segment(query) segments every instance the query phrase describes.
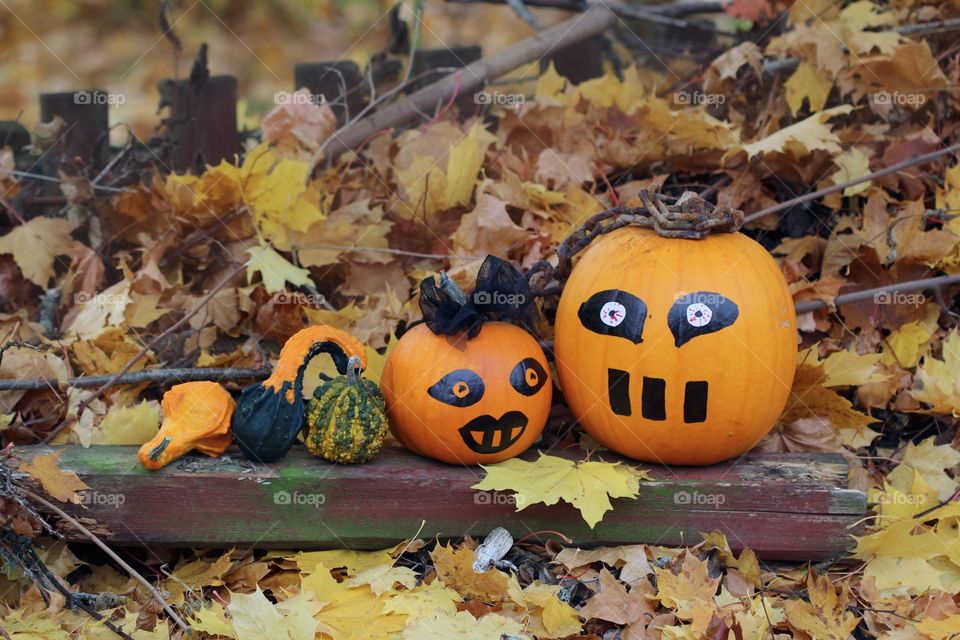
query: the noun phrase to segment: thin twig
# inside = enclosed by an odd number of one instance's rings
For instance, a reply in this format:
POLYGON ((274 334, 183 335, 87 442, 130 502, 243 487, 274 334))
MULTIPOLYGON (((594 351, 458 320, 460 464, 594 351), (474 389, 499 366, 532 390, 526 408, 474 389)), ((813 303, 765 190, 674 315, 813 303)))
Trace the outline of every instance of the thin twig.
MULTIPOLYGON (((59 184, 63 180, 40 174, 17 170, 7 170, 6 172, 20 178, 27 178, 42 181, 50 182, 59 184)), ((91 184, 91 187, 96 190, 115 193, 133 192, 132 189, 91 184)))
MULTIPOLYGON (((262 380, 270 375, 270 368, 198 368, 163 368, 147 369, 122 375, 115 381, 113 385, 135 385, 145 383, 155 383, 201 381, 215 381, 262 380)), ((86 376, 69 378, 64 381, 46 378, 26 379, 12 379, 0 380, 0 391, 29 391, 63 387, 92 388, 104 384, 114 378, 113 373, 108 375, 86 376)))
POLYGON ((812 300, 798 303, 795 307, 797 314, 803 313, 827 307, 865 301, 873 298, 878 294, 912 291, 929 288, 937 288, 952 284, 960 283, 960 275, 951 275, 947 276, 939 276, 909 281, 842 294, 835 297, 831 303, 823 300, 812 300))
POLYGON ((330 137, 314 155, 310 162, 312 174, 322 159, 332 160, 349 150, 354 150, 374 133, 391 129, 415 118, 417 111, 431 110, 439 102, 445 102, 458 90, 463 93, 472 92, 485 82, 542 57, 553 50, 579 42, 611 27, 616 21, 616 17, 606 8, 592 7, 582 14, 555 25, 490 56, 473 62, 462 69, 460 83, 454 74, 448 75, 436 82, 413 93, 401 102, 394 103, 361 120, 357 118, 330 137))
POLYGON ((66 521, 102 550, 121 567, 128 572, 130 576, 142 584, 163 607, 172 620, 190 635, 193 631, 184 622, 160 593, 150 583, 96 536, 79 522, 56 505, 26 488, 21 488, 22 494, 42 505, 66 521))
MULTIPOLYGON (((235 266, 227 275, 204 296, 193 309, 163 332, 154 338, 146 345, 117 373, 109 380, 79 404, 74 419, 79 417, 82 413, 93 401, 101 396, 115 384, 120 377, 129 372, 131 368, 157 344, 182 326, 203 309, 212 298, 231 281, 242 269, 246 267, 246 263, 242 263, 235 266)), ((44 440, 45 444, 51 442, 56 435, 71 423, 71 419, 65 419, 44 440)))
POLYGON ((888 167, 868 174, 864 176, 856 178, 784 201, 748 215, 744 218, 744 223, 748 223, 766 216, 821 197, 844 190, 849 187, 853 186, 895 173, 903 169, 915 166, 938 158, 942 156, 960 151, 960 142, 956 144, 925 154, 904 160, 888 167))

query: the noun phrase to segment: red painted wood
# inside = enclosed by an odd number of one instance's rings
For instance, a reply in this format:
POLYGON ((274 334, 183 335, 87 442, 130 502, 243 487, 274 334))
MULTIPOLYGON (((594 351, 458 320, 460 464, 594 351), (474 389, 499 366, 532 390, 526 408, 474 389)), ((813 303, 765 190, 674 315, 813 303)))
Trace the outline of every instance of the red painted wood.
MULTIPOLYGON (((420 458, 404 450, 389 447, 371 464, 351 466, 333 465, 317 460, 297 446, 281 464, 254 466, 234 456, 219 460, 189 457, 153 474, 138 466, 135 447, 65 447, 60 466, 77 472, 92 488, 85 508, 71 507, 76 514, 96 520, 113 543, 137 545, 222 546, 288 548, 381 548, 418 534, 422 537, 480 536, 501 525, 518 537, 544 528, 561 531, 580 545, 646 542, 667 545, 698 542, 699 533, 717 529, 725 533, 734 548, 751 547, 760 557, 803 560, 837 556, 849 548, 854 527, 867 511, 864 493, 846 489, 846 464, 842 457, 829 454, 749 456, 740 461, 703 468, 647 467, 656 480, 642 483, 639 498, 613 500, 614 508, 593 531, 570 505, 533 505, 517 513, 509 493, 486 493, 469 488, 485 475, 481 468, 449 466, 420 458)), ((27 459, 51 448, 27 447, 17 451, 27 459)))

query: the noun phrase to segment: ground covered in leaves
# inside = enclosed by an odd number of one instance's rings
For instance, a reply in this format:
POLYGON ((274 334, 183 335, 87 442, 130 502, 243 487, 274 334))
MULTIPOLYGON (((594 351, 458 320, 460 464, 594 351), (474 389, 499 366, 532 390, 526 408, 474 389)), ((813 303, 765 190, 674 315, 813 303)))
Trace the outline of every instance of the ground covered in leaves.
MULTIPOLYGON (((166 367, 253 367, 272 362, 280 343, 307 323, 327 323, 349 331, 370 345, 370 376, 376 379, 397 331, 419 316, 413 293, 419 280, 444 268, 463 286, 473 281, 483 255, 501 255, 526 267, 553 256, 557 243, 592 214, 617 204, 637 205, 639 189, 655 186, 672 195, 692 188, 749 214, 814 189, 843 183, 958 141, 960 64, 955 31, 905 28, 958 18, 954 5, 905 0, 888 5, 817 0, 792 4, 737 0, 730 8, 752 39, 731 42, 699 70, 686 63, 632 65, 622 55, 605 76, 572 86, 551 69, 496 89, 524 94, 523 104, 462 110, 446 104, 394 137, 382 135, 311 174, 310 161, 337 126, 329 108, 308 101, 278 106, 263 118, 243 157, 192 175, 172 175, 156 163, 123 161, 98 180, 126 191, 107 195, 89 187, 97 172, 82 166, 62 175, 63 208, 38 211, 31 182, 8 173, 23 161, 7 149, 0 158, 0 190, 7 221, 0 239, 0 335, 34 346, 9 346, 2 355, 2 379, 61 381, 74 376, 116 373, 150 344, 132 370, 166 367), (186 327, 151 345, 151 341, 203 302, 186 327)), ((776 256, 798 303, 828 303, 798 316, 801 350, 791 402, 761 451, 839 451, 851 464, 851 487, 869 492, 872 511, 851 555, 809 567, 760 563, 749 550, 734 554, 721 534, 708 534, 700 545, 671 549, 645 545, 578 551, 541 535, 516 545, 507 557, 518 570, 473 571, 475 541, 413 541, 377 553, 136 550, 124 553, 203 635, 232 638, 501 638, 771 638, 951 638, 960 631, 960 507, 956 474, 960 464, 960 334, 956 287, 903 293, 835 306, 838 294, 960 271, 960 164, 945 156, 754 221, 745 230, 776 256)), ((142 383, 106 391, 52 385, 29 391, 0 391, 2 435, 7 443, 140 444, 157 432, 161 386, 142 383)), ((167 638, 169 623, 156 602, 99 552, 38 536, 41 558, 71 591, 125 594, 125 602, 104 612, 134 638, 167 638)), ((48 604, 26 577, 12 569, 0 586, 3 630, 10 638, 108 638, 115 633, 52 595, 48 604)), ((558 400, 542 447, 594 448, 558 400)), ((59 500, 74 500, 75 490, 55 469, 29 469, 59 500)), ((3 523, 31 536, 41 532, 6 502, 3 523)), ((34 140, 41 151, 59 132, 38 122, 34 140)), ((550 341, 552 308, 547 300, 539 332, 550 341)))

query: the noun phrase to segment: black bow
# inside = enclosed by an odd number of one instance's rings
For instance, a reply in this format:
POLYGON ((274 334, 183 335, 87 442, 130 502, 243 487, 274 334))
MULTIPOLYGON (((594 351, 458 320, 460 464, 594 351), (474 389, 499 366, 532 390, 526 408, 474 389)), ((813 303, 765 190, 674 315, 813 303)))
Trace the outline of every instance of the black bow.
POLYGON ((421 281, 419 303, 425 322, 434 333, 440 335, 453 335, 466 330, 471 338, 478 334, 484 321, 494 319, 512 322, 532 331, 537 318, 537 310, 531 290, 523 274, 509 262, 494 256, 487 256, 480 268, 474 289, 469 296, 442 272, 439 285, 432 276, 421 281))

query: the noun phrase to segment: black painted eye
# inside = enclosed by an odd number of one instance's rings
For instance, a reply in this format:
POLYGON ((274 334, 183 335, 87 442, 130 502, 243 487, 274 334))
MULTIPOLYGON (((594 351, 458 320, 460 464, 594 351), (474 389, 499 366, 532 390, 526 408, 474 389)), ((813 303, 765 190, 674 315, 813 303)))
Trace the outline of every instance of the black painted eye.
POLYGON ((548 377, 542 365, 535 358, 525 358, 512 369, 510 376, 510 383, 512 387, 520 393, 526 396, 531 396, 535 394, 543 387, 546 382, 548 377))
POLYGON ((483 381, 478 374, 468 369, 461 369, 448 373, 430 387, 427 392, 433 398, 452 406, 465 407, 472 405, 479 401, 483 395, 485 388, 483 381))
POLYGON ((642 342, 642 334, 647 312, 646 304, 639 298, 625 291, 612 289, 595 293, 580 307, 578 315, 583 326, 593 332, 627 339, 636 344, 642 342))
POLYGON ((667 316, 668 325, 675 339, 675 345, 679 347, 696 337, 716 332, 733 324, 739 316, 738 306, 731 300, 720 294, 714 292, 700 291, 682 296, 675 301, 667 316))

